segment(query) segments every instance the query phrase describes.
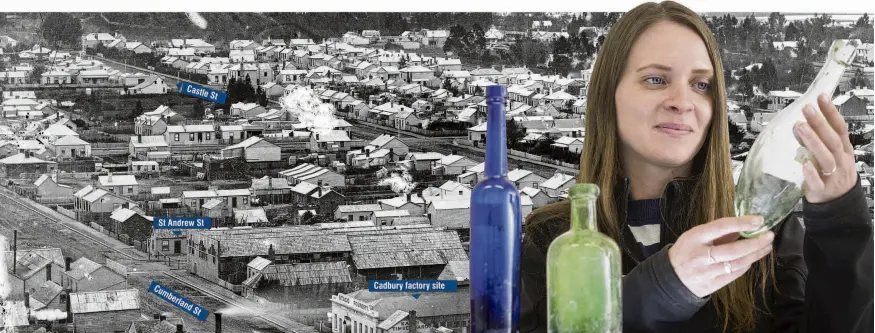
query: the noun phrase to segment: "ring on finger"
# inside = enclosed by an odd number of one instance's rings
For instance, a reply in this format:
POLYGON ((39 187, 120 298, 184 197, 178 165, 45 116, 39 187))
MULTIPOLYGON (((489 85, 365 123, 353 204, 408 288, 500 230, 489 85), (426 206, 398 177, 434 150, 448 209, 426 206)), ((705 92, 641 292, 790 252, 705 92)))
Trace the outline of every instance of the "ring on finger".
POLYGON ((713 248, 713 246, 710 246, 708 249, 708 260, 709 264, 713 264, 717 263, 717 260, 712 256, 711 251, 713 248))
POLYGON ((823 171, 821 172, 823 176, 829 176, 834 173, 837 169, 837 163, 832 170, 827 172, 825 171, 823 171))
POLYGON ((728 274, 732 273, 732 269, 731 264, 732 263, 728 262, 729 261, 723 263, 725 273, 728 274))

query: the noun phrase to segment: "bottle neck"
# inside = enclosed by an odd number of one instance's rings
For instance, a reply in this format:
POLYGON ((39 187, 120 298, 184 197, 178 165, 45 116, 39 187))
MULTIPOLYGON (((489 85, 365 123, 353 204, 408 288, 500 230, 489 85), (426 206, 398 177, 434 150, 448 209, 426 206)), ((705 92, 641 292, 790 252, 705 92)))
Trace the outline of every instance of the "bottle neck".
POLYGON ((831 98, 843 75, 853 58, 856 50, 855 46, 843 44, 839 45, 835 41, 828 51, 828 56, 824 64, 824 67, 820 70, 804 95, 816 98, 816 95, 825 94, 831 98))
POLYGON ((484 173, 487 178, 500 177, 505 177, 508 171, 507 158, 506 130, 504 98, 491 98, 487 100, 487 120, 486 151, 484 173))
POLYGON ((571 200, 571 228, 574 230, 587 230, 598 231, 596 220, 597 215, 596 212, 596 197, 579 197, 571 200))

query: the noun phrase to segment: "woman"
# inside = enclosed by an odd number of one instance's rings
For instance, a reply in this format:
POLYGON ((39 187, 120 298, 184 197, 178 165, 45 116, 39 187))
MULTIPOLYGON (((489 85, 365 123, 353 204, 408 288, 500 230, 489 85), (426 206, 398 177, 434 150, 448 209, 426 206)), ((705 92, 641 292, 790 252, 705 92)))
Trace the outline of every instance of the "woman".
MULTIPOLYGON (((624 15, 612 28, 596 62, 588 93, 585 139, 578 182, 599 184, 602 193, 598 204, 598 229, 616 240, 622 251, 623 285, 623 332, 872 332, 873 233, 845 122, 831 102, 822 95, 818 102, 822 116, 813 108, 806 112, 807 123, 795 127, 796 135, 823 168, 820 172, 809 163, 804 167, 807 184, 802 216, 805 223, 792 215, 772 231, 751 239, 740 239, 737 232, 756 229, 762 218, 757 216, 734 217, 732 177, 723 72, 717 45, 712 33, 696 13, 674 2, 644 3, 624 15)), ((521 332, 546 332, 546 254, 551 241, 569 228, 570 204, 566 200, 537 209, 526 220, 522 263, 521 332)))

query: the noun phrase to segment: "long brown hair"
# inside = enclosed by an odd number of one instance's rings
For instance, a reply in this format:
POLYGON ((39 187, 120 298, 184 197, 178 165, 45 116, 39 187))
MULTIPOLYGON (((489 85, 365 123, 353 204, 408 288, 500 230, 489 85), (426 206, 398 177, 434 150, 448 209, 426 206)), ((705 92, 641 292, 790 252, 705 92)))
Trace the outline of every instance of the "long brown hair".
MULTIPOLYGON (((698 33, 707 48, 714 72, 711 91, 713 115, 704 144, 694 159, 693 172, 696 176, 690 194, 697 199, 690 202, 689 217, 679 233, 698 225, 724 217, 734 216, 734 190, 729 148, 728 119, 726 107, 726 94, 722 63, 717 42, 709 28, 695 12, 673 1, 644 3, 625 13, 612 27, 596 60, 588 90, 585 130, 586 135, 583 146, 577 183, 595 183, 601 188, 601 196, 597 203, 598 229, 618 242, 622 226, 614 199, 616 182, 624 177, 620 162, 615 96, 615 92, 626 65, 628 55, 638 36, 655 23, 666 20, 678 23, 698 33)), ((770 254, 769 259, 757 261, 748 272, 714 294, 711 299, 725 331, 730 327, 748 331, 753 330, 756 324, 755 289, 760 285, 764 296, 767 277, 773 274, 774 257, 770 254)), ((555 219, 569 220, 570 206, 568 199, 535 210, 526 219, 526 234, 531 234, 540 228, 545 228, 544 222, 555 219)))

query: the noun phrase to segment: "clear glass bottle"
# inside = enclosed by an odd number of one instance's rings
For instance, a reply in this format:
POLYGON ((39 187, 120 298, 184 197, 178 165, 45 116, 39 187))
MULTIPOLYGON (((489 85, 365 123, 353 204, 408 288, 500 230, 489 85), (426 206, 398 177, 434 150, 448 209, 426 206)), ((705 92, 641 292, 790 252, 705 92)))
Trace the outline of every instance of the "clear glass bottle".
POLYGON ((487 128, 485 166, 485 179, 474 187, 471 194, 470 265, 470 317, 472 333, 494 332, 499 333, 516 333, 518 329, 520 307, 519 298, 522 225, 520 195, 513 183, 508 180, 505 113, 506 89, 498 84, 486 88, 487 118, 487 128))
POLYGON ((822 93, 832 96, 843 74, 852 61, 859 43, 852 40, 835 40, 830 47, 824 65, 804 94, 778 113, 768 124, 756 139, 747 156, 735 189, 735 206, 736 216, 751 215, 761 215, 764 219, 764 226, 755 231, 740 233, 744 237, 753 237, 774 227, 792 211, 804 194, 804 177, 802 164, 806 159, 816 163, 809 153, 797 140, 794 129, 795 123, 806 120, 801 110, 809 103, 819 110, 817 98, 822 93))
POLYGON ((596 202, 601 190, 594 184, 575 184, 568 190, 571 203, 570 229, 552 242, 547 253, 548 333, 622 333, 621 259, 619 248, 614 240, 598 231, 597 227, 596 202))

